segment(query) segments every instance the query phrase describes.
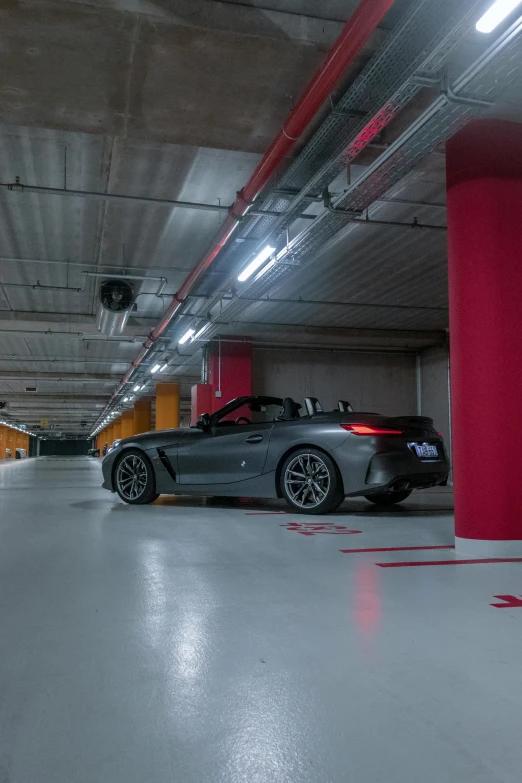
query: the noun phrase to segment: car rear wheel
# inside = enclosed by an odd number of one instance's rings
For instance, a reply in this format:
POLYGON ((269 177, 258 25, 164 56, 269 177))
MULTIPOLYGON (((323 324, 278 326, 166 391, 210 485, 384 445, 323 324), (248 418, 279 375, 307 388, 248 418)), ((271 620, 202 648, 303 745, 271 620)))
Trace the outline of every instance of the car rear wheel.
POLYGON ((114 486, 121 499, 130 504, 148 504, 153 502, 160 496, 156 492, 154 471, 149 458, 142 452, 137 449, 133 449, 123 452, 116 466, 114 477, 114 486))
POLYGON ((284 462, 281 473, 281 486, 282 492, 289 506, 296 512, 306 514, 319 514, 328 513, 336 509, 342 502, 344 498, 344 491, 341 476, 337 467, 330 457, 323 452, 309 448, 303 448, 292 453, 284 462))
POLYGON ((411 495, 411 490, 407 490, 401 491, 388 492, 365 496, 367 500, 377 505, 384 506, 389 506, 400 503, 406 499, 411 495))

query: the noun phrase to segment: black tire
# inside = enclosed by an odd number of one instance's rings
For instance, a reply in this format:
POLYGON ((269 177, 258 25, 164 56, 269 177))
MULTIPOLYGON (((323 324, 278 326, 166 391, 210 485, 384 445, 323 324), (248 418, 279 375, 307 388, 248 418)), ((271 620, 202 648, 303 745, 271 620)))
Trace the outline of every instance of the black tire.
POLYGON ((156 492, 155 475, 151 462, 145 453, 138 449, 129 449, 123 451, 114 469, 113 482, 117 493, 124 502, 130 504, 149 504, 155 501, 160 495, 156 492))
POLYGON ((331 458, 325 453, 317 449, 303 447, 291 453, 284 462, 281 470, 280 481, 281 491, 287 503, 294 512, 313 515, 329 513, 337 509, 344 499, 344 490, 341 476, 338 468, 331 458))
POLYGON ((379 494, 369 495, 365 496, 368 501, 380 506, 389 506, 400 503, 406 499, 411 495, 412 490, 403 490, 405 491, 385 492, 379 494))

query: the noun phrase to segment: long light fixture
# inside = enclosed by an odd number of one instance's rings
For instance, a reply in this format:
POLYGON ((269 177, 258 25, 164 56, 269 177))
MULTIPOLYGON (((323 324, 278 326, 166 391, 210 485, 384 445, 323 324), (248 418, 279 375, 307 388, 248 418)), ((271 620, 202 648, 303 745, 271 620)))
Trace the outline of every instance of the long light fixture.
POLYGON ((155 374, 160 369, 161 365, 162 364, 157 363, 150 369, 151 374, 155 374))
POLYGON ((178 341, 180 345, 181 345, 185 344, 195 333, 195 329, 191 328, 186 331, 178 341))
POLYGON ((141 390, 141 388, 143 388, 140 384, 136 384, 133 388, 133 392, 137 392, 141 390))
POLYGON ((522 0, 496 0, 476 23, 476 30, 483 33, 490 33, 513 11, 522 3, 522 0))
POLYGON ((250 263, 237 278, 240 282, 246 281, 272 254, 275 250, 274 246, 267 245, 250 263))

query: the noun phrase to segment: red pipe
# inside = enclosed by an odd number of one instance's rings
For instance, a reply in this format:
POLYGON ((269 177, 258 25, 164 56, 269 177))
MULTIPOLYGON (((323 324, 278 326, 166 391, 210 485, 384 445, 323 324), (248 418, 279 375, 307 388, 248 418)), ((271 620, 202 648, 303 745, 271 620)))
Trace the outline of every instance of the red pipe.
POLYGON ((290 114, 285 124, 270 146, 247 183, 239 193, 209 251, 202 257, 173 297, 171 302, 158 324, 149 334, 138 357, 134 360, 112 396, 111 401, 128 380, 133 371, 141 364, 149 349, 163 333, 185 301, 193 286, 212 263, 237 227, 239 219, 244 216, 293 146, 303 133, 336 84, 368 40, 393 4, 394 0, 361 0, 360 4, 343 29, 341 34, 290 114))

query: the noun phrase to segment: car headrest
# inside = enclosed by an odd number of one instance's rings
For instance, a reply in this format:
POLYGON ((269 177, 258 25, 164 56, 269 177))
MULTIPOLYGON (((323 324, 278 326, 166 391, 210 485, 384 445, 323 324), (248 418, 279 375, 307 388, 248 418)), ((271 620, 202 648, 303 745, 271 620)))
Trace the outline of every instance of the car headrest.
POLYGON ((294 420, 299 418, 299 411, 302 406, 294 401, 292 398, 288 397, 283 399, 281 412, 277 417, 277 421, 285 421, 294 420))
POLYGON ((339 400, 338 403, 338 410, 344 413, 352 413, 354 409, 353 408, 351 404, 347 401, 343 400, 339 400))
POLYGON ((323 408, 322 410, 321 404, 317 398, 318 397, 305 397, 306 412, 307 412, 309 416, 315 416, 316 413, 323 413, 323 408))

